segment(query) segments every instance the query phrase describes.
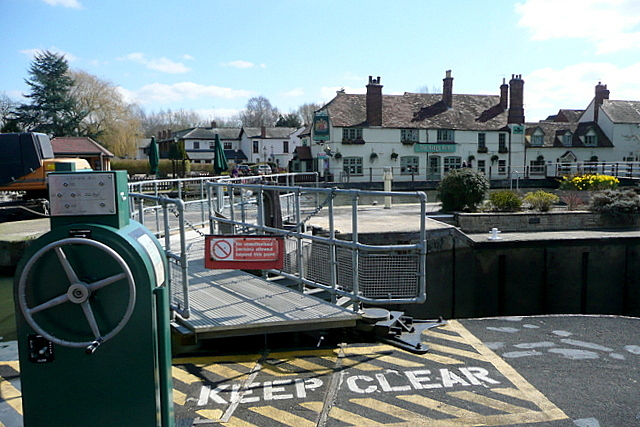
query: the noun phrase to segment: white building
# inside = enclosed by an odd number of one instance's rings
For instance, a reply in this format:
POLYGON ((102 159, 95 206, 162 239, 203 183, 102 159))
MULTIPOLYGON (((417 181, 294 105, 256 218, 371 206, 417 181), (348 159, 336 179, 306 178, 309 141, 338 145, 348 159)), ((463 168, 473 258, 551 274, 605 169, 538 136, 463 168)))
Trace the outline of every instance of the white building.
POLYGON ((469 166, 482 171, 493 179, 508 178, 512 165, 524 165, 524 134, 523 81, 520 76, 513 76, 508 86, 504 81, 498 95, 453 95, 453 78, 447 70, 442 94, 406 93, 402 95, 383 95, 380 80, 370 77, 366 95, 348 94, 343 91, 316 113, 311 139, 311 151, 316 163, 316 169, 322 174, 329 174, 329 179, 356 181, 381 181, 384 168, 391 167, 396 181, 421 180, 438 180, 451 169, 469 166))

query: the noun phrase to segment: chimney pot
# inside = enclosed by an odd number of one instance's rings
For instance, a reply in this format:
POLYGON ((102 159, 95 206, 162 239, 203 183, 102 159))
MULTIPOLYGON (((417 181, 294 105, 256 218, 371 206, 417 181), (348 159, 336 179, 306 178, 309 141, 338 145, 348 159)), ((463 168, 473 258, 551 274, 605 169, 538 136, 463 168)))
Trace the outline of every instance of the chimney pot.
POLYGON ((382 85, 380 85, 380 76, 375 80, 370 76, 366 94, 366 115, 368 126, 382 126, 382 85))
POLYGON ((523 94, 524 82, 521 78, 521 75, 511 75, 513 76, 509 84, 510 98, 508 113, 508 118, 507 120, 509 124, 521 124, 525 123, 523 94))

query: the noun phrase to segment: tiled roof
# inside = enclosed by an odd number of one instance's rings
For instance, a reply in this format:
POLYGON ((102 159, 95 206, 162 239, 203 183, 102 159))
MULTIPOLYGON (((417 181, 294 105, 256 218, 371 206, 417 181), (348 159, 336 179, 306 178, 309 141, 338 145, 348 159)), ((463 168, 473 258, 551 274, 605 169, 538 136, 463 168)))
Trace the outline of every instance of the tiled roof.
POLYGON ((294 158, 296 155, 299 160, 309 160, 313 159, 313 158, 310 147, 308 146, 299 146, 295 148, 294 153, 294 158))
POLYGON ((88 137, 57 137, 51 140, 54 154, 59 155, 72 155, 76 156, 81 155, 88 155, 97 156, 101 155, 105 157, 115 157, 115 155, 95 141, 88 137))
MULTIPOLYGON (((265 127, 265 138, 272 139, 285 139, 298 130, 298 128, 288 127, 265 127)), ((262 132, 262 128, 258 127, 245 127, 243 129, 248 138, 261 138, 262 132)))
POLYGON ((598 141, 598 147, 613 147, 613 144, 600 128, 600 127, 593 122, 556 122, 543 121, 536 123, 526 123, 526 146, 535 148, 568 147, 563 144, 563 135, 567 132, 572 132, 572 143, 571 147, 584 147, 583 139, 580 138, 585 136, 589 130, 593 129, 596 133, 598 141), (539 128, 544 133, 543 146, 531 146, 531 138, 539 128))
POLYGON ((179 139, 199 139, 206 140, 208 139, 215 140, 215 134, 219 135, 220 139, 239 139, 241 128, 201 128, 197 127, 195 128, 185 129, 172 134, 179 139))
MULTIPOLYGON (((500 107, 500 97, 496 95, 453 95, 452 108, 447 108, 442 101, 442 94, 406 93, 402 95, 382 95, 382 126, 389 128, 416 128, 478 130, 501 129, 507 125, 507 112, 500 107)), ((331 122, 334 127, 343 127, 366 126, 366 95, 338 92, 337 96, 321 109, 328 111, 331 122)))
POLYGON ((640 101, 627 101, 606 100, 605 99, 601 108, 610 119, 615 123, 625 123, 640 124, 640 101))

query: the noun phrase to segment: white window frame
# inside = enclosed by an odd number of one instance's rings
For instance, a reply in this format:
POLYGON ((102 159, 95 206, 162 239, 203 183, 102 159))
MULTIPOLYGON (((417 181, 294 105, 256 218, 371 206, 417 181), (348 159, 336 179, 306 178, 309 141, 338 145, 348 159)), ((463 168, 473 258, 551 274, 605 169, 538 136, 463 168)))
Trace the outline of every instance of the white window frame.
POLYGON ((462 158, 458 156, 446 156, 448 157, 444 157, 443 161, 444 173, 446 173, 454 169, 461 169, 462 167, 462 158))
POLYGON ((401 142, 419 142, 419 130, 417 129, 401 129, 401 142))
POLYGON ((363 157, 358 157, 352 156, 354 157, 343 157, 343 170, 347 175, 352 176, 363 176, 363 157))
POLYGON ((455 140, 455 135, 454 130, 450 129, 438 129, 437 132, 437 142, 442 143, 453 143, 455 140))
POLYGON ((400 156, 400 166, 401 174, 417 174, 419 170, 419 156, 400 156))

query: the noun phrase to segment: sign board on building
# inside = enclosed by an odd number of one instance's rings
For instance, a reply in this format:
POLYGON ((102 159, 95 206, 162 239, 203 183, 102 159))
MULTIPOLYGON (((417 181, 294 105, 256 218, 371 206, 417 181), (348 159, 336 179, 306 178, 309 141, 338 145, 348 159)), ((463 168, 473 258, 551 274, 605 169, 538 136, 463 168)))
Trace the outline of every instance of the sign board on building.
POLYGON ((282 236, 210 235, 205 237, 205 267, 211 269, 282 269, 284 257, 284 240, 282 236))
POLYGON ((330 134, 329 117, 327 112, 323 111, 315 113, 313 120, 313 139, 317 141, 325 141, 330 139, 330 134))
POLYGON ((420 144, 414 144, 414 151, 418 153, 421 152, 439 152, 452 153, 456 151, 456 144, 447 144, 424 143, 420 144))

